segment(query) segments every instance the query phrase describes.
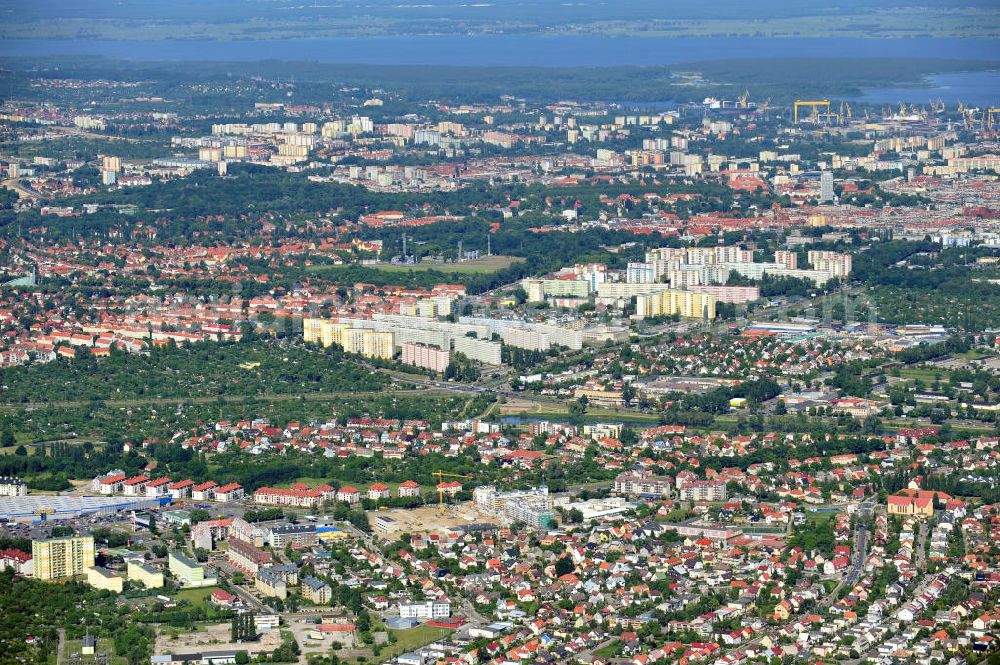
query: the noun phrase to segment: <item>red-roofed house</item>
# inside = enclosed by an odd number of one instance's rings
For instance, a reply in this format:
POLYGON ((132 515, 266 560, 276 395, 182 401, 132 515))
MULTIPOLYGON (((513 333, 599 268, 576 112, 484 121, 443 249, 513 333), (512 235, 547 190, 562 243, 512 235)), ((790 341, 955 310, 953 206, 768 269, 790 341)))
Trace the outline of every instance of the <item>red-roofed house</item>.
POLYGON ((933 516, 933 497, 928 497, 891 495, 887 497, 887 505, 889 514, 927 518, 933 516))
POLYGON ((420 496, 421 490, 420 485, 414 481, 408 480, 399 485, 398 490, 398 495, 401 497, 420 496))
POLYGON ((438 484, 439 491, 446 495, 452 496, 462 491, 463 487, 461 482, 456 481, 446 481, 438 484))
POLYGON ((186 480, 178 481, 169 485, 168 490, 172 499, 184 499, 189 497, 191 493, 191 489, 194 485, 193 480, 186 480))
POLYGON ((389 487, 381 483, 375 483, 368 488, 368 500, 379 500, 385 498, 389 498, 391 494, 389 487))
POLYGON ((127 496, 144 496, 147 483, 150 480, 148 476, 144 475, 140 475, 128 479, 123 482, 123 493, 127 496))
POLYGON ((16 574, 24 576, 29 576, 33 575, 33 560, 32 555, 17 549, 5 549, 0 552, 0 570, 12 569, 16 574))
POLYGON ((192 498, 197 501, 212 500, 215 496, 215 490, 218 486, 215 481, 207 481, 192 488, 192 498))
POLYGON ((361 493, 357 488, 350 486, 344 486, 339 489, 336 494, 336 500, 352 504, 360 502, 361 498, 361 493))
POLYGON ((123 490, 123 483, 126 478, 125 474, 113 474, 105 477, 101 479, 98 487, 100 494, 109 495, 116 493, 121 493, 123 490))
POLYGON ((153 498, 167 496, 169 492, 169 486, 173 481, 167 477, 161 477, 147 483, 146 488, 146 497, 153 498))
POLYGON ((230 607, 235 604, 238 600, 236 596, 222 589, 216 589, 210 595, 210 602, 221 607, 230 607))
POLYGON ((231 502, 240 500, 245 496, 245 492, 241 485, 237 483, 230 483, 215 489, 215 500, 222 502, 231 502))

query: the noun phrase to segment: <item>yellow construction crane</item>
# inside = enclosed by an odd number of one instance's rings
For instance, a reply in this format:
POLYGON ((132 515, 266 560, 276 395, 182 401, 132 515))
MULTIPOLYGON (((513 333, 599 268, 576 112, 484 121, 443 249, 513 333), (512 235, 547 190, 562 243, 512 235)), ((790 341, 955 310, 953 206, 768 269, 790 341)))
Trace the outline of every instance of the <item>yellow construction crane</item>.
POLYGON ((432 472, 432 475, 437 476, 438 480, 437 488, 439 496, 439 513, 443 514, 444 510, 444 496, 443 479, 444 477, 465 478, 471 478, 471 476, 444 472, 439 470, 439 471, 432 472))
POLYGON ((795 100, 793 114, 795 123, 799 122, 799 111, 800 107, 812 107, 814 116, 818 113, 818 108, 822 106, 826 108, 826 113, 829 114, 830 110, 830 102, 827 98, 823 100, 814 101, 802 100, 795 100))
POLYGON ((1000 108, 987 108, 987 123, 988 129, 992 130, 994 123, 994 116, 997 116, 997 118, 1000 118, 1000 108))
POLYGON ((750 94, 748 90, 745 90, 743 94, 739 99, 739 107, 744 109, 748 108, 748 101, 750 94))

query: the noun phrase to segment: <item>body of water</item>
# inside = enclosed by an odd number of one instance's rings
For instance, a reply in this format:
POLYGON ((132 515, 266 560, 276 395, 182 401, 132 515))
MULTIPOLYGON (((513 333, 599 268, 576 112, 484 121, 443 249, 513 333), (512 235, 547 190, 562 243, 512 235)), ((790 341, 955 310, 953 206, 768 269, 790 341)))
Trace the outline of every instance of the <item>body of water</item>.
POLYGON ((960 101, 971 106, 985 107, 1000 104, 1000 71, 953 73, 927 76, 928 87, 907 87, 874 89, 866 91, 864 95, 854 98, 854 101, 875 104, 925 104, 939 99, 949 105, 954 105, 960 101))
POLYGON ((912 38, 881 40, 854 38, 756 38, 752 37, 660 38, 634 38, 591 35, 465 35, 403 36, 271 40, 209 41, 125 41, 28 39, 0 41, 0 56, 100 55, 142 60, 258 61, 262 59, 299 60, 338 63, 459 65, 482 66, 592 66, 672 64, 682 62, 739 58, 872 57, 966 58, 1000 60, 1000 39, 912 38))
MULTIPOLYGON (((706 37, 702 38, 633 38, 592 35, 463 35, 411 36, 403 35, 387 37, 355 37, 308 39, 215 41, 125 41, 28 39, 0 41, 0 56, 42 57, 47 56, 97 55, 137 60, 210 61, 258 61, 263 59, 339 63, 492 66, 611 66, 673 64, 703 60, 755 58, 862 57, 904 57, 996 60, 1000 68, 1000 39, 964 38, 903 38, 899 39, 706 37)), ((855 101, 878 103, 923 103, 940 98, 952 104, 959 99, 973 106, 1000 103, 1000 72, 977 72, 930 77, 933 87, 869 90, 855 101)))

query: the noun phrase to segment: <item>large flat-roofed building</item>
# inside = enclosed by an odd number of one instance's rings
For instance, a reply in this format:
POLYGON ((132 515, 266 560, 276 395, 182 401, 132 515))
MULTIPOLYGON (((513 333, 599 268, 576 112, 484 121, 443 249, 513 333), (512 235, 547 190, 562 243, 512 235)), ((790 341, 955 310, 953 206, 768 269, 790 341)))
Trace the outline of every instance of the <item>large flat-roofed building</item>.
POLYGON ((162 571, 154 567, 144 563, 136 561, 129 561, 127 564, 127 576, 130 581, 135 581, 140 582, 146 589, 159 588, 164 587, 164 575, 162 571))
POLYGON ((86 573, 87 569, 94 566, 95 556, 94 538, 90 536, 75 536, 36 541, 32 542, 32 553, 34 572, 34 578, 41 580, 52 580, 63 579, 86 573))
POLYGON ((573 275, 563 279, 526 279, 521 282, 530 302, 542 302, 548 297, 564 297, 569 296, 587 298, 591 290, 591 282, 573 275))
POLYGON ((498 492, 494 485, 476 487, 473 493, 473 499, 477 509, 483 513, 503 518, 511 523, 522 522, 531 528, 546 529, 552 528, 555 522, 547 487, 542 486, 525 490, 515 490, 507 492, 498 492))
POLYGON ((724 501, 727 497, 727 486, 725 482, 719 481, 696 481, 685 483, 679 490, 679 496, 681 500, 702 501, 724 501))
POLYGON ((837 276, 832 271, 815 269, 808 270, 804 269, 792 270, 777 262, 770 262, 766 263, 724 264, 724 267, 749 279, 762 280, 765 274, 771 277, 792 277, 813 282, 818 286, 822 286, 837 276))
POLYGON ((672 491, 672 479, 665 476, 658 476, 638 471, 628 471, 618 475, 615 480, 614 488, 616 492, 634 497, 661 498, 670 498, 672 491))
POLYGON ((597 286, 597 304, 613 304, 620 301, 628 301, 633 297, 660 292, 669 288, 668 284, 656 283, 638 283, 616 282, 607 282, 597 286))
POLYGON ((375 514, 373 521, 373 526, 376 532, 384 534, 394 533, 400 529, 400 526, 397 520, 387 515, 381 514, 375 514))
POLYGON ((121 593, 124 587, 124 579, 120 576, 105 568, 95 566, 91 566, 86 571, 88 585, 101 590, 106 590, 121 593))
POLYGON ((830 251, 814 250, 810 250, 807 254, 809 263, 812 265, 814 270, 829 272, 836 277, 846 277, 852 272, 852 255, 830 251))
POLYGON ((453 343, 455 353, 460 353, 472 360, 486 364, 495 365, 501 365, 501 354, 502 348, 500 343, 496 342, 469 337, 462 336, 454 338, 453 343))
POLYGON ((444 373, 450 362, 450 355, 448 351, 439 349, 429 346, 409 342, 402 345, 402 363, 420 368, 429 369, 435 372, 444 373))
POLYGON ((343 332, 343 347, 345 352, 369 357, 385 359, 392 359, 394 352, 394 338, 392 333, 365 329, 351 328, 343 332))
POLYGON ((656 282, 656 278, 655 267, 653 263, 637 262, 631 262, 627 264, 626 279, 627 283, 636 284, 647 284, 656 282))
POLYGON ((171 502, 169 497, 151 498, 142 497, 62 496, 24 496, 4 497, 0 496, 0 521, 27 522, 76 519, 86 515, 110 515, 121 512, 142 511, 167 505, 171 502))
POLYGON ((319 319, 302 319, 302 338, 307 342, 318 342, 324 346, 338 345, 348 353, 354 353, 370 358, 382 358, 390 361, 395 354, 396 340, 393 332, 376 330, 358 318, 357 324, 319 319))
POLYGON ((451 616, 451 604, 447 601, 428 600, 421 602, 405 602, 399 604, 399 615, 403 618, 433 619, 446 618, 451 616))
POLYGON ((636 504, 628 503, 624 497, 607 497, 563 504, 561 508, 566 511, 579 510, 585 522, 618 517, 635 508, 636 504))
POLYGON ((512 326, 504 328, 501 335, 504 345, 536 351, 542 351, 546 350, 552 346, 552 342, 546 333, 537 331, 526 327, 512 326))
POLYGON ((391 359, 394 354, 394 338, 392 332, 381 332, 367 328, 359 327, 354 327, 350 324, 328 320, 310 318, 303 320, 303 340, 309 342, 317 342, 327 347, 335 344, 342 347, 345 352, 358 354, 368 357, 391 359))
POLYGON ((194 560, 178 552, 169 552, 168 557, 168 568, 171 574, 175 576, 183 587, 202 587, 216 585, 217 579, 212 575, 206 573, 206 568, 194 560))
POLYGON ((636 318, 642 319, 651 317, 677 315, 685 318, 714 319, 716 315, 716 298, 713 294, 682 290, 668 289, 657 293, 638 296, 636 300, 636 318))
POLYGON ((564 346, 572 350, 581 350, 583 343, 582 330, 553 323, 549 323, 463 316, 460 320, 460 324, 465 324, 479 328, 485 328, 485 332, 478 334, 481 339, 491 338, 495 334, 500 336, 508 345, 517 346, 508 340, 504 335, 505 330, 512 327, 548 336, 548 345, 564 346))
POLYGON ((757 286, 731 286, 709 285, 693 285, 686 287, 689 291, 708 294, 712 296, 719 302, 735 304, 740 304, 754 301, 760 299, 760 288, 757 286))
POLYGON ((282 548, 290 544, 294 546, 310 546, 316 544, 317 540, 317 530, 316 525, 312 524, 304 525, 290 525, 277 526, 268 530, 265 539, 268 545, 276 549, 282 548))

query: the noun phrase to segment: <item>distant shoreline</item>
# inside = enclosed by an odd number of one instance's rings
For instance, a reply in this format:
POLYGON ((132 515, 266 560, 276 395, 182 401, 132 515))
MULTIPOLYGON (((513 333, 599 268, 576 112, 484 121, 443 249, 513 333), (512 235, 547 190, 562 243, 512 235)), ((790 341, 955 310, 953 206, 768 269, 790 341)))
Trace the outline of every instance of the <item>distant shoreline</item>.
POLYGON ((207 40, 183 39, 147 41, 133 40, 60 39, 0 39, 0 56, 42 57, 92 55, 143 61, 178 61, 253 62, 265 59, 336 64, 587 67, 669 65, 708 60, 782 58, 917 58, 970 59, 1000 62, 1000 38, 919 37, 886 39, 843 37, 650 37, 630 40, 616 35, 489 35, 391 36, 281 39, 207 40))

